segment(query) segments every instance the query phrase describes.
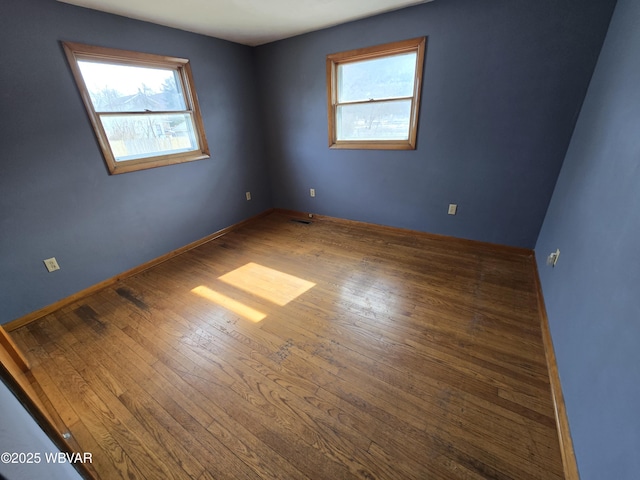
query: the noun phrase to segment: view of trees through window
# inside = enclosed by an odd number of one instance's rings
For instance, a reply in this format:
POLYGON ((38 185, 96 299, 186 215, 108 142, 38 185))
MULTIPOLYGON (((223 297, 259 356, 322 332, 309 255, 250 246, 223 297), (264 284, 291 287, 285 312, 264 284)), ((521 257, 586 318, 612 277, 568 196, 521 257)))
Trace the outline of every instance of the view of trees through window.
POLYGON ((426 36, 326 55, 329 144, 330 148, 375 149, 415 149, 423 65, 426 46, 426 36))
POLYGON ((188 59, 70 42, 62 42, 70 68, 80 93, 107 167, 111 175, 211 158, 194 84, 190 63, 188 59))
POLYGON ((416 60, 416 52, 357 62, 339 64, 338 72, 337 140, 408 140, 409 130, 411 110, 411 100, 414 88, 416 60))
POLYGON ((408 140, 411 109, 411 98, 413 94, 416 58, 416 53, 398 55, 357 62, 340 64, 338 68, 338 85, 337 132, 339 140, 355 140, 359 139, 376 140, 397 139, 408 140), (357 104, 350 105, 353 101, 357 104))
POLYGON ((176 152, 198 150, 198 145, 195 136, 191 115, 187 110, 179 74, 176 70, 169 69, 151 68, 86 61, 80 60, 78 64, 95 110, 99 117, 108 139, 116 161, 122 161, 134 158, 141 158, 176 152))

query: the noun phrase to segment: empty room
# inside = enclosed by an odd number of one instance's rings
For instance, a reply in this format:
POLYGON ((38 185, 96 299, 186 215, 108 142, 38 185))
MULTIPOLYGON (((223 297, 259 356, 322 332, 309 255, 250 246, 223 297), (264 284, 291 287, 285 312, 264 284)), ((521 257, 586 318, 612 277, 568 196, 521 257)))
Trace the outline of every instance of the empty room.
POLYGON ((534 479, 633 480, 640 473, 640 207, 640 3, 629 0, 357 0, 223 0, 174 2, 139 0, 3 0, 1 17, 0 226, 0 478, 12 479, 534 479))

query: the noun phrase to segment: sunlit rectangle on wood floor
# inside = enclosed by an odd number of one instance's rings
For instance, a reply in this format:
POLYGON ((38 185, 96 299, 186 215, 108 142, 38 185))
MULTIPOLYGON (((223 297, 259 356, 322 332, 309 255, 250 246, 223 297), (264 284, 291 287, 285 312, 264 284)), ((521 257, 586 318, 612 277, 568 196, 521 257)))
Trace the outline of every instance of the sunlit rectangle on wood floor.
POLYGON ((284 306, 316 285, 315 283, 300 278, 286 273, 251 262, 218 278, 224 282, 242 290, 267 300, 280 306, 284 306))
POLYGON ((247 319, 257 323, 265 318, 266 314, 252 308, 227 296, 213 290, 205 286, 198 286, 192 290, 192 292, 231 311, 247 319))

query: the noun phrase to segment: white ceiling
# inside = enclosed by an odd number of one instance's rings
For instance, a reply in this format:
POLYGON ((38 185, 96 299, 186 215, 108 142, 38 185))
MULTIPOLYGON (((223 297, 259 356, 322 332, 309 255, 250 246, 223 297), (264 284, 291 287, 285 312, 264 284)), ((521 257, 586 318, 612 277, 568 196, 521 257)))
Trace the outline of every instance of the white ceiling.
POLYGON ((427 2, 432 0, 57 0, 62 2, 120 15, 232 41, 252 46, 258 45, 385 12, 427 2))

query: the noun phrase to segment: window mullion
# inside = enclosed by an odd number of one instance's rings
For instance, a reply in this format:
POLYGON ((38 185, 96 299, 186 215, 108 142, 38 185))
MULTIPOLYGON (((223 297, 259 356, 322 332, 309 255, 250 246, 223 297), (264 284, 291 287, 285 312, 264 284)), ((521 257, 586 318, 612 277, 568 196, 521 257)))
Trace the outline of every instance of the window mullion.
POLYGON ((359 101, 341 102, 336 102, 335 106, 344 106, 365 104, 369 104, 386 102, 401 101, 412 100, 414 96, 406 96, 404 97, 395 97, 375 99, 363 100, 359 101))
POLYGON ((193 110, 188 109, 184 110, 158 111, 134 111, 136 112, 128 111, 96 111, 96 114, 100 116, 133 116, 156 115, 162 115, 185 114, 192 114, 193 110))

